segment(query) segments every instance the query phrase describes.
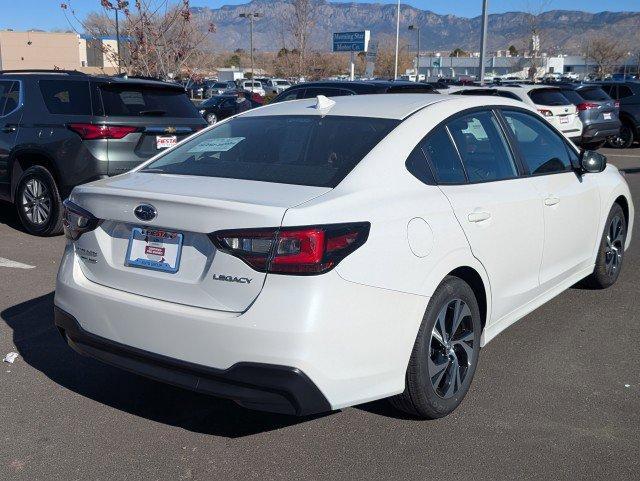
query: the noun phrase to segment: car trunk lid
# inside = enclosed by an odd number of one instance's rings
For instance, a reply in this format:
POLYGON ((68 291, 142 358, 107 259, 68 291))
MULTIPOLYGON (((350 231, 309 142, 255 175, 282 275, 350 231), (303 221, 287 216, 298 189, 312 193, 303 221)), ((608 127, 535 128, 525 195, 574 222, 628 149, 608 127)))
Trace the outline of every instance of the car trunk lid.
MULTIPOLYGON (((279 227, 286 209, 328 192, 330 188, 277 184, 243 180, 134 172, 75 189, 71 200, 104 221, 97 229, 82 236, 74 245, 82 271, 89 280, 116 289, 152 298, 192 306, 241 313, 248 308, 261 291, 266 274, 256 271, 239 259, 216 249, 207 234, 220 230, 246 228, 279 227), (174 273, 130 265, 134 256, 131 248, 132 231, 137 228, 143 229, 143 235, 155 235, 159 231, 182 235, 182 244, 174 273), (153 219, 145 222, 136 217, 134 210, 142 204, 153 206, 157 214, 153 219)), ((146 245, 155 248, 151 240, 146 245)), ((145 242, 136 240, 138 245, 145 242)))

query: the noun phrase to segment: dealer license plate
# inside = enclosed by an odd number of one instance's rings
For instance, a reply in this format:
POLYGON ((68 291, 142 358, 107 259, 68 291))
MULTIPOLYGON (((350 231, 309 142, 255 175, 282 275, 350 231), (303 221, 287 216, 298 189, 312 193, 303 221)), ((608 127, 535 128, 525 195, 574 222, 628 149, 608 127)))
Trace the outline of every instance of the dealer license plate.
POLYGON ((132 231, 129 241, 125 262, 126 266, 156 270, 169 273, 176 273, 179 268, 181 252, 183 240, 183 234, 168 231, 135 227, 132 231))
POLYGON ((164 149, 172 147, 177 144, 177 136, 173 135, 175 136, 156 136, 156 145, 157 149, 164 149))

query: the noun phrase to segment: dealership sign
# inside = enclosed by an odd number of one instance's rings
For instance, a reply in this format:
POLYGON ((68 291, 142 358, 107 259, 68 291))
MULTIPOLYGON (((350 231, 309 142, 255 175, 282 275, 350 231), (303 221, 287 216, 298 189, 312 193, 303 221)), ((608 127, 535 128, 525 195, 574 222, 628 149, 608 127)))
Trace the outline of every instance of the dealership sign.
POLYGON ((354 32, 339 32, 333 34, 333 52, 367 52, 370 39, 370 33, 369 29, 364 31, 354 32))

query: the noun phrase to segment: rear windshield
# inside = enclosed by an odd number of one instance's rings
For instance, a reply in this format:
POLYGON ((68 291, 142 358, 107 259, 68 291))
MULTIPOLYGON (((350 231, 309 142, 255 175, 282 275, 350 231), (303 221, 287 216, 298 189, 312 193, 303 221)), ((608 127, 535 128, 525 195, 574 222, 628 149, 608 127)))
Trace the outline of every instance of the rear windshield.
POLYGON ((142 171, 238 179, 323 187, 334 187, 401 121, 393 119, 337 116, 266 116, 262 117, 238 117, 205 132, 164 155, 145 167, 142 171))
POLYGON ((582 96, 582 92, 578 92, 574 90, 566 89, 567 90, 562 90, 562 95, 566 97, 569 101, 575 105, 578 105, 584 102, 585 98, 582 96))
POLYGON ((133 85, 123 85, 105 84, 100 87, 105 116, 131 116, 135 117, 148 116, 162 116, 184 118, 199 117, 197 110, 193 104, 188 98, 185 92, 175 89, 133 85))
POLYGON ((570 105, 571 103, 563 95, 559 90, 547 90, 539 89, 537 90, 532 90, 529 94, 532 101, 536 104, 540 105, 553 106, 557 106, 570 105))
POLYGON ((588 87, 586 88, 582 88, 578 90, 579 93, 584 99, 592 101, 608 101, 612 99, 605 91, 598 87, 588 87))

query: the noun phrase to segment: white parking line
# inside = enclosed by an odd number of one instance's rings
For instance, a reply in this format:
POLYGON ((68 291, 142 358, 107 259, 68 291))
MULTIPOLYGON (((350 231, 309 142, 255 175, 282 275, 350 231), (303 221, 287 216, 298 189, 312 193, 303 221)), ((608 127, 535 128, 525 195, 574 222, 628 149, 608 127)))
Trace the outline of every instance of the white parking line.
POLYGON ((36 267, 34 266, 22 263, 8 259, 0 257, 0 267, 16 268, 21 269, 32 269, 36 267))
POLYGON ((617 154, 607 154, 608 157, 618 157, 635 158, 640 159, 640 155, 635 155, 617 154))

